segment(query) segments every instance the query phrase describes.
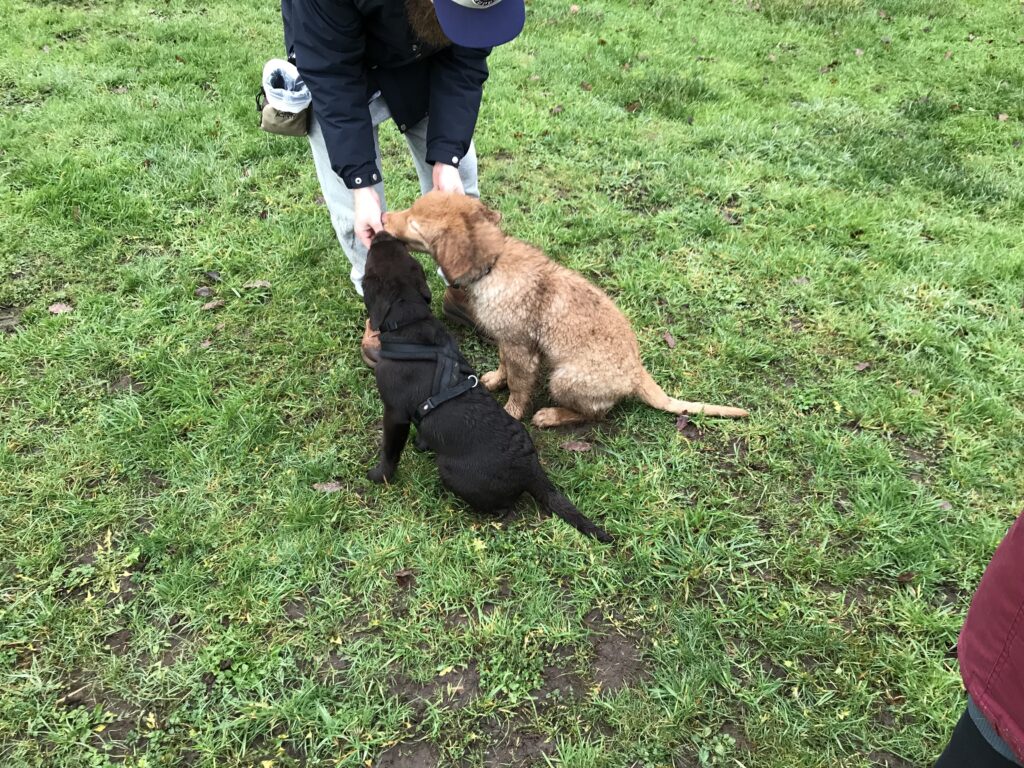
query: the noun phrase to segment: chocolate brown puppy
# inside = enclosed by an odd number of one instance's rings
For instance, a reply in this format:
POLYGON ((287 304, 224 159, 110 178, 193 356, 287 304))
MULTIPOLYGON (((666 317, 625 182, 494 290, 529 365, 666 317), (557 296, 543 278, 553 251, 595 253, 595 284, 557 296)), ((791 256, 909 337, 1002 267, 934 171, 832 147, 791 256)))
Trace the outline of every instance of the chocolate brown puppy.
POLYGON ((530 411, 532 395, 542 362, 550 367, 549 393, 559 406, 540 409, 533 417, 535 427, 549 427, 600 419, 619 401, 631 396, 663 411, 736 418, 749 416, 745 409, 669 398, 647 371, 640 358, 638 342, 628 320, 603 291, 575 272, 553 262, 538 249, 503 233, 499 226, 501 216, 474 198, 434 191, 418 199, 410 209, 386 214, 385 229, 418 250, 430 252, 451 285, 464 289, 477 326, 499 344, 499 368, 482 376, 480 381, 492 392, 507 385, 510 393, 505 411, 518 420, 530 411))
POLYGON ((367 474, 377 484, 393 479, 412 424, 416 424, 418 444, 434 451, 442 483, 479 512, 498 515, 508 512, 523 493, 529 493, 547 513, 555 514, 585 534, 604 542, 612 541, 611 536, 584 516, 550 481, 539 462, 532 440, 522 424, 509 416, 483 387, 442 323, 432 315, 429 304, 431 296, 422 268, 401 242, 383 231, 375 236, 368 254, 363 289, 371 327, 381 332, 380 360, 374 372, 384 408, 384 432, 379 464, 367 474))

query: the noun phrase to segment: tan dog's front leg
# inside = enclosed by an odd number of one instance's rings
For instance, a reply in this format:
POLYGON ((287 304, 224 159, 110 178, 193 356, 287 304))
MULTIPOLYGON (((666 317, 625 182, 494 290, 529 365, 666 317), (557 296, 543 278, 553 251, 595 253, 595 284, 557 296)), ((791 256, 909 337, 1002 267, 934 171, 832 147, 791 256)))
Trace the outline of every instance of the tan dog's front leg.
POLYGON ((507 387, 507 373, 501 347, 499 347, 499 365, 497 369, 486 373, 480 377, 480 381, 489 392, 494 392, 507 387))
POLYGON ((505 368, 510 395, 505 408, 506 412, 517 420, 522 419, 529 411, 532 397, 532 393, 540 366, 540 356, 528 347, 514 346, 505 346, 499 353, 505 368))

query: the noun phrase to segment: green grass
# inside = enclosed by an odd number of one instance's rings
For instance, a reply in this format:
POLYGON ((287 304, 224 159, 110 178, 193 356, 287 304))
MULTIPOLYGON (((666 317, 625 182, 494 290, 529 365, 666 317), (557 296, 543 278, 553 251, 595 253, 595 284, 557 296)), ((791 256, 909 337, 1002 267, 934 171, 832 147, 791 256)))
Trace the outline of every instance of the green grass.
MULTIPOLYGON (((1019 4, 1002 2, 807 0, 580 3, 532 0, 525 35, 495 53, 478 134, 483 191, 511 231, 604 286, 635 323, 645 361, 671 394, 751 407, 749 422, 702 421, 682 436, 669 416, 627 403, 584 434, 593 452, 565 452, 566 434, 534 434, 547 469, 584 511, 619 537, 616 547, 600 547, 527 505, 506 529, 474 516, 441 488, 429 457, 408 453, 392 487, 365 482, 379 439, 380 401, 356 351, 364 317, 322 205, 306 143, 258 132, 253 95, 262 63, 281 49, 275 2, 0 1, 0 326, 0 467, 0 757, 5 766, 343 766, 496 765, 508 732, 565 768, 648 766, 928 766, 941 749, 964 702, 955 661, 947 657, 980 573, 1024 497, 1020 436, 1024 430, 1023 69, 1019 4), (193 290, 208 282, 224 307, 204 312, 193 290), (55 301, 75 310, 50 316, 55 301), (335 479, 336 493, 311 488, 335 479)), ((382 131, 391 204, 409 204, 417 185, 393 126, 382 131)), ((467 338, 465 352, 483 370, 494 363, 495 350, 467 338)))

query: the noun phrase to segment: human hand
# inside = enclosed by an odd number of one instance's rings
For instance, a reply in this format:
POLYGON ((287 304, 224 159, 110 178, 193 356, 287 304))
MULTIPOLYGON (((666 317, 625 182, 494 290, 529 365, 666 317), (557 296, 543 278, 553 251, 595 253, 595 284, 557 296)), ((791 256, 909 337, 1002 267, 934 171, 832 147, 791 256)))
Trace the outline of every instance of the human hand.
POLYGON ((454 166, 438 162, 433 165, 433 186, 435 190, 460 194, 464 194, 464 188, 458 168, 454 166))
POLYGON ((382 229, 382 213, 380 199, 374 187, 364 187, 353 190, 354 208, 354 230, 356 235, 365 247, 369 248, 372 236, 382 229))

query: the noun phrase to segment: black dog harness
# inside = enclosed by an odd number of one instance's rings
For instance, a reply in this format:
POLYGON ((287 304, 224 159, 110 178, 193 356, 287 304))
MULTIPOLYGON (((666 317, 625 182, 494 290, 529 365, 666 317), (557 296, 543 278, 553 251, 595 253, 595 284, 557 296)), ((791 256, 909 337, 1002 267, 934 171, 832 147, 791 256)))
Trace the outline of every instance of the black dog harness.
POLYGON ((477 386, 479 382, 478 378, 467 364, 461 360, 457 349, 451 339, 444 345, 430 345, 400 340, 390 341, 381 340, 380 357, 384 359, 415 361, 435 361, 435 367, 431 396, 417 406, 412 418, 416 425, 441 405, 464 394, 477 386))
MULTIPOLYGON (((431 396, 418 405, 412 419, 417 426, 423 419, 441 405, 464 394, 478 385, 479 381, 471 368, 465 363, 451 338, 443 345, 432 345, 398 339, 388 340, 381 339, 380 358, 385 359, 415 361, 435 361, 435 367, 431 396)), ((379 325, 379 332, 393 332, 401 328, 421 322, 428 318, 422 317, 410 318, 404 321, 387 321, 393 305, 388 307, 379 325)), ((397 301, 404 302, 404 298, 397 301)))

